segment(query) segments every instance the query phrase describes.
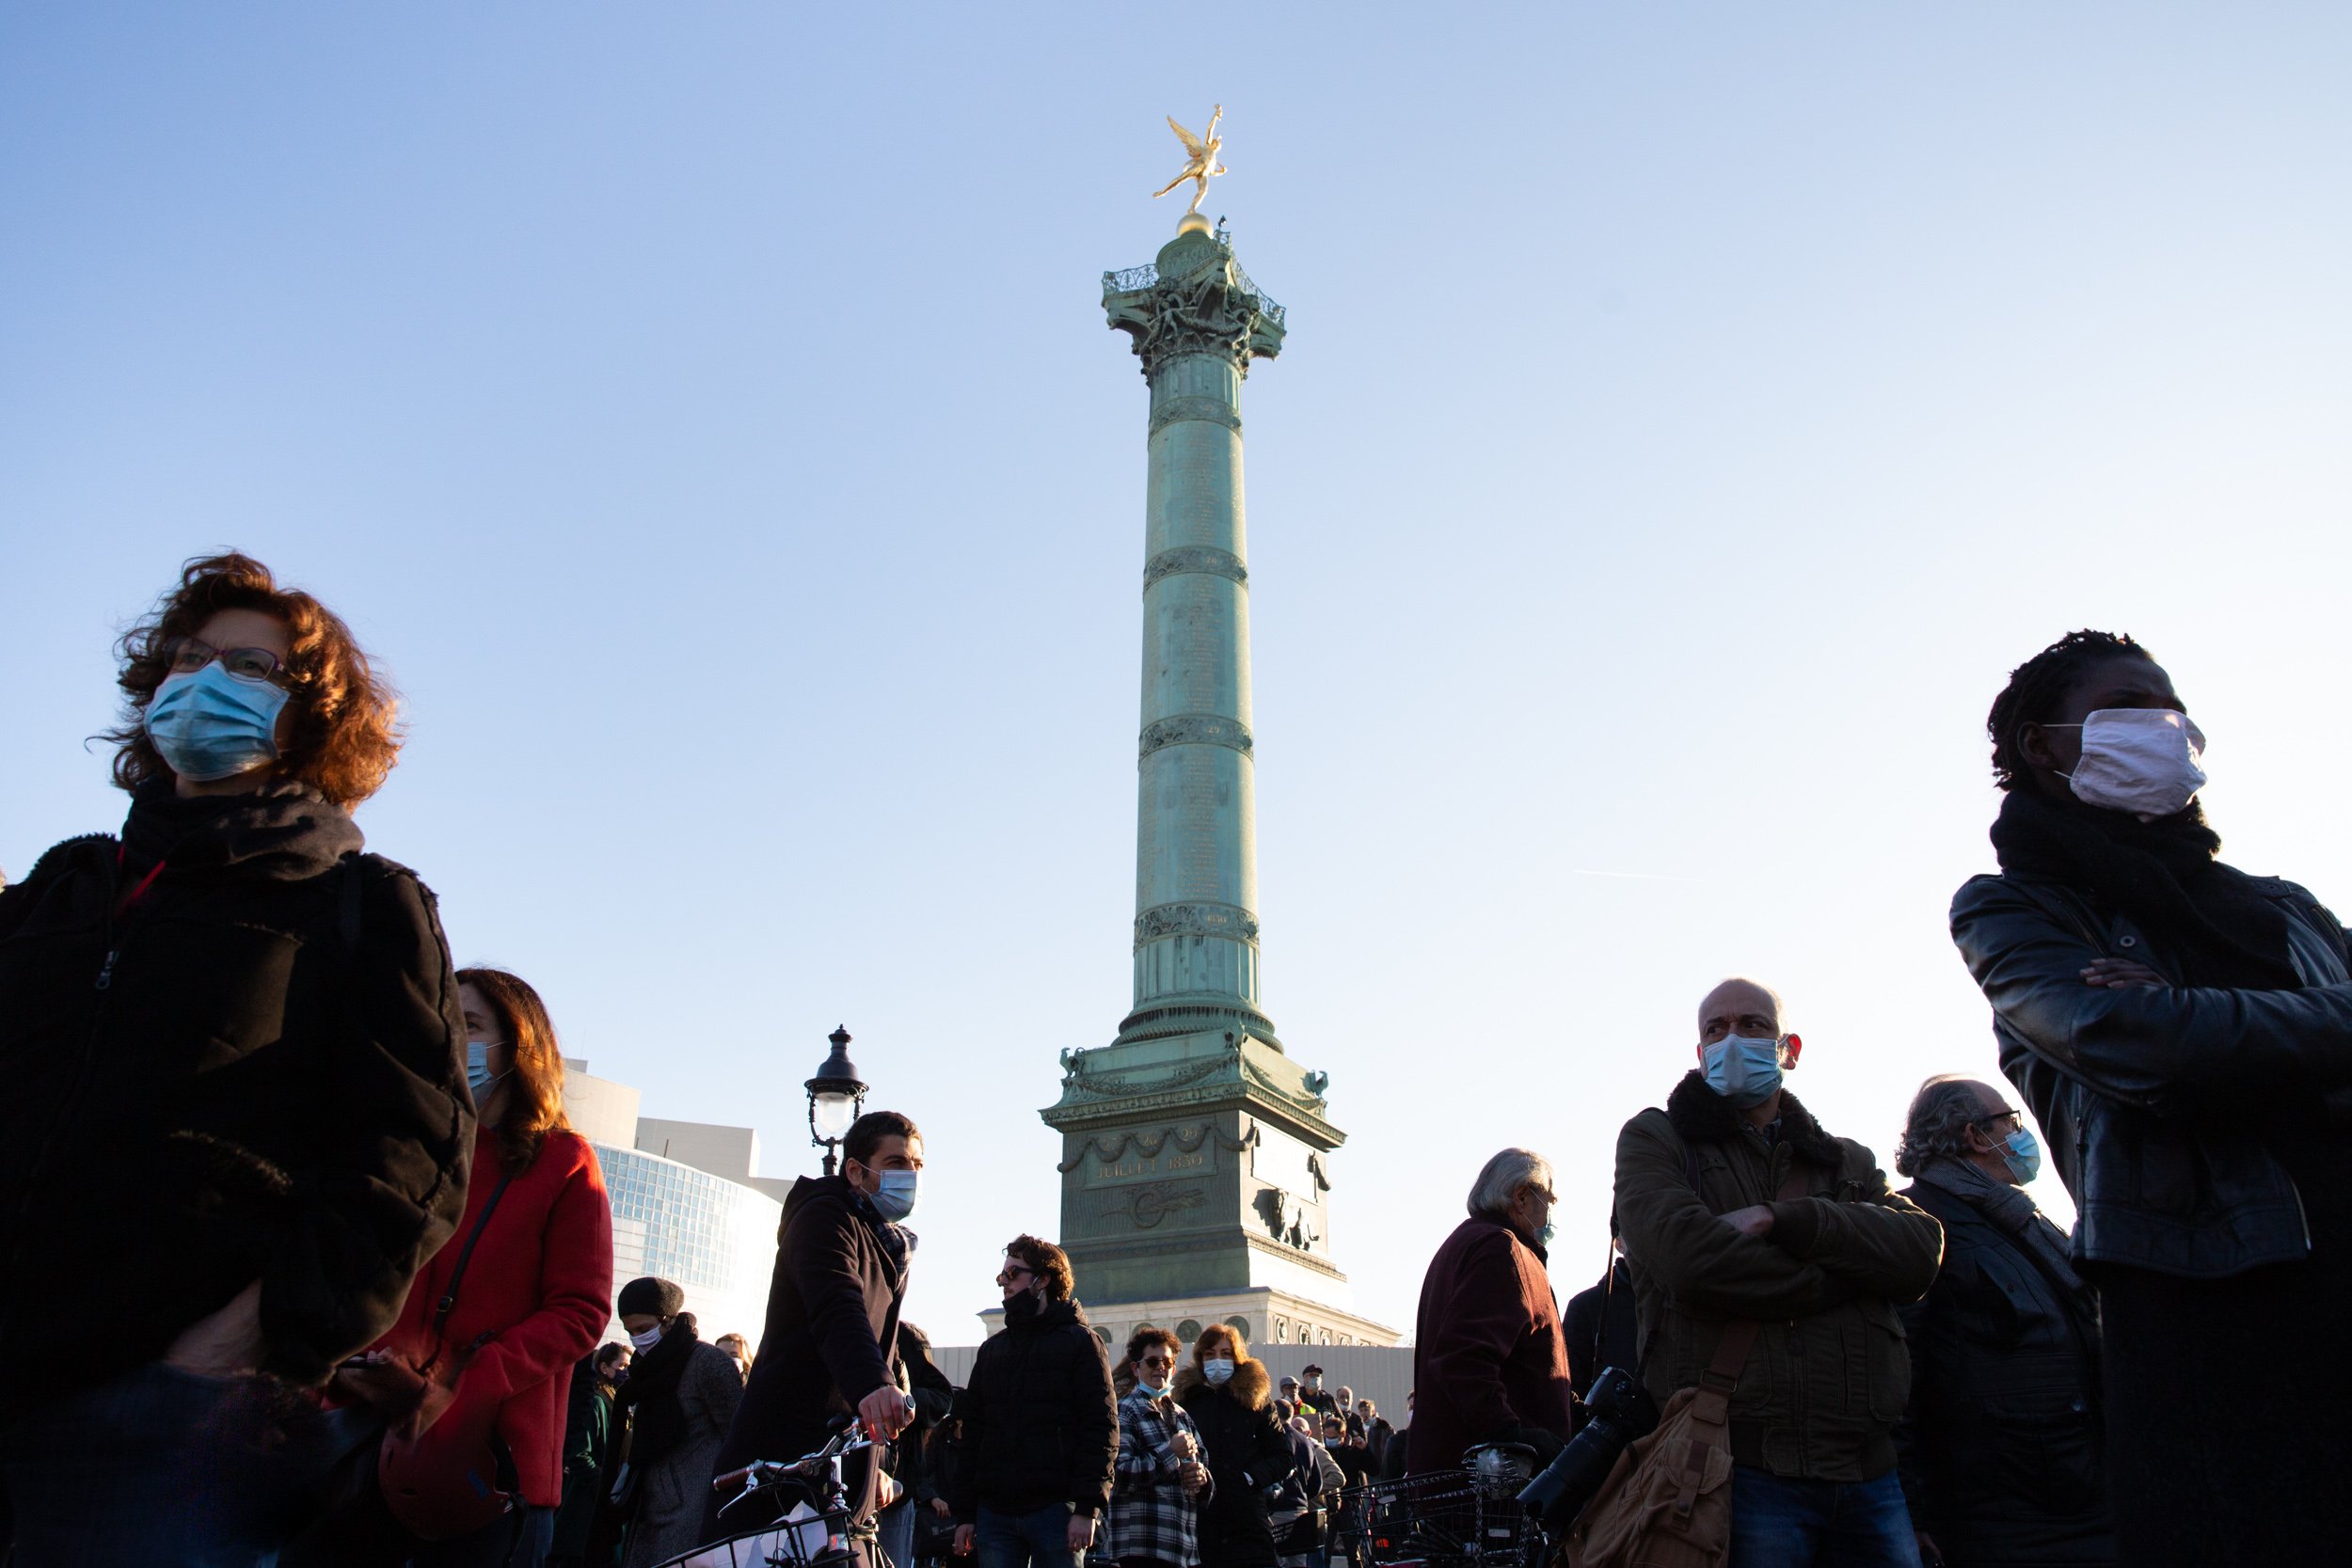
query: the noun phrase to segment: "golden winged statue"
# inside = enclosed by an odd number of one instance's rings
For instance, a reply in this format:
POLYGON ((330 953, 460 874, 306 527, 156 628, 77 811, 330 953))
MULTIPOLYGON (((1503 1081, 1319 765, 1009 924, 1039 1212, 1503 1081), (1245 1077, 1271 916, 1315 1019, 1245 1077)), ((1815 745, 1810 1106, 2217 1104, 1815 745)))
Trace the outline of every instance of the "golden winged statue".
POLYGON ((1219 104, 1215 107, 1204 136, 1200 138, 1169 116, 1167 121, 1187 151, 1190 161, 1182 172, 1153 195, 1155 199, 1167 194, 1187 180, 1195 181, 1196 189, 1186 214, 1197 214, 1204 198, 1209 179, 1229 172, 1216 159, 1222 142, 1216 132, 1223 109, 1219 104))

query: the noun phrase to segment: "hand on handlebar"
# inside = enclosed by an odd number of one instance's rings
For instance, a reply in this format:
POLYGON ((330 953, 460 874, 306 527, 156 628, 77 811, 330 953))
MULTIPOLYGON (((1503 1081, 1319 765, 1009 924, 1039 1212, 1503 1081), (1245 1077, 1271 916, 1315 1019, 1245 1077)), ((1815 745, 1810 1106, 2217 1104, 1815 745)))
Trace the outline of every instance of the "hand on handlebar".
POLYGON ((912 1400, 895 1386, 885 1386, 876 1389, 862 1401, 858 1408, 859 1418, 866 1431, 879 1439, 894 1439, 914 1420, 914 1409, 912 1400))

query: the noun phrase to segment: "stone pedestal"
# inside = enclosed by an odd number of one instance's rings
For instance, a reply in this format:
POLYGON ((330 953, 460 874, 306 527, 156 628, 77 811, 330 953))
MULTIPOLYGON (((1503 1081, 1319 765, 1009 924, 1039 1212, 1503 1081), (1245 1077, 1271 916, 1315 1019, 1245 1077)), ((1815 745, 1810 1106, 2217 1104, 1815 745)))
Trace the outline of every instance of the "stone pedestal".
POLYGON ((1396 1332, 1348 1312, 1345 1276, 1332 1260, 1328 1159, 1344 1136, 1327 1118, 1324 1077, 1292 1062, 1261 1007, 1241 389, 1251 362, 1280 352, 1284 312, 1249 282, 1223 232, 1187 222, 1150 266, 1104 277, 1107 325, 1131 335, 1149 386, 1133 1006, 1110 1045, 1065 1054, 1062 1097, 1041 1115, 1064 1135, 1062 1236, 1090 1313, 1102 1326, 1246 1321, 1253 1341, 1390 1344, 1396 1332))

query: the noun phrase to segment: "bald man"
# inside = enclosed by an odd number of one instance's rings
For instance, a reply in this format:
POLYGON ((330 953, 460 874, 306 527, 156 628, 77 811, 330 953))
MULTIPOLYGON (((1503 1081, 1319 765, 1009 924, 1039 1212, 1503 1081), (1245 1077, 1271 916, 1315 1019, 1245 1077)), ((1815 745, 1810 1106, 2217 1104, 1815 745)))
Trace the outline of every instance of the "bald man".
POLYGON ((1909 1397, 1909 1367, 1896 1307, 1923 1296, 1934 1278, 1943 1241, 1938 1221, 1889 1189, 1867 1147, 1828 1134, 1783 1084, 1804 1051, 1776 992, 1758 981, 1736 977, 1712 988, 1698 1008, 1697 1061, 1661 1108, 1645 1109, 1624 1126, 1616 1148, 1615 1204, 1634 1286, 1647 1388, 1661 1406, 1711 1370, 1731 1378, 1732 1538, 1727 1568, 1918 1568, 1920 1559, 1897 1470, 1894 1433, 1909 1397))
POLYGON ((1944 1225, 1947 1250, 1938 1278, 1923 1301, 1901 1309, 1914 1368, 1910 1417, 1898 1433, 1902 1481, 1928 1568, 1986 1568, 2017 1563, 2102 1568, 2120 1560, 2105 1497, 2103 1419, 2097 1373, 2100 1334, 2096 1295, 2072 1267, 2068 1234, 2043 1216, 2025 1188, 2041 1171, 2040 1143, 2015 1101, 1990 1083, 1945 1075, 1926 1081, 1912 1102, 1894 1163, 1915 1180, 1903 1194, 1944 1225))

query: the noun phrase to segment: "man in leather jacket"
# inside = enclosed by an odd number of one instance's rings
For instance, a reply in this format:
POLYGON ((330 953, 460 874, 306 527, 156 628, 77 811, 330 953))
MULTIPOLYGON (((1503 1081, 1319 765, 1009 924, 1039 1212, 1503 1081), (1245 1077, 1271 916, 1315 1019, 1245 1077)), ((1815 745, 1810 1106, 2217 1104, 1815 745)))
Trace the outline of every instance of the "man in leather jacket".
POLYGON ((2020 666, 1989 715, 1995 776, 2006 794, 1993 835, 2002 873, 1970 879, 1951 906, 1952 936, 1993 1008, 2002 1069, 2051 1139, 2056 1164, 2079 1211, 2072 1258, 2102 1294, 2108 1462, 2122 1559, 2135 1564, 2293 1561, 2352 1536, 2352 1497, 2342 1485, 2352 1366, 2335 1346, 2352 1269, 2352 969, 2343 927, 2297 885, 2229 867, 2196 800, 2203 741, 2165 670, 2129 638, 2077 631, 2020 666), (2225 1375, 2226 1398, 2182 1385, 2188 1370, 2225 1375))
POLYGON ((1911 1408, 1896 1433, 1903 1486, 1926 1568, 2107 1568, 2118 1561, 2103 1487, 2096 1295, 2070 1264, 2067 1234, 2044 1216, 2024 1188, 2042 1164, 2039 1144, 2003 1091, 1963 1076, 1929 1079, 1913 1101, 1894 1163, 1915 1183, 1901 1194, 1943 1224, 1946 1254, 1926 1298, 1901 1309, 1913 1370, 1911 1408))

